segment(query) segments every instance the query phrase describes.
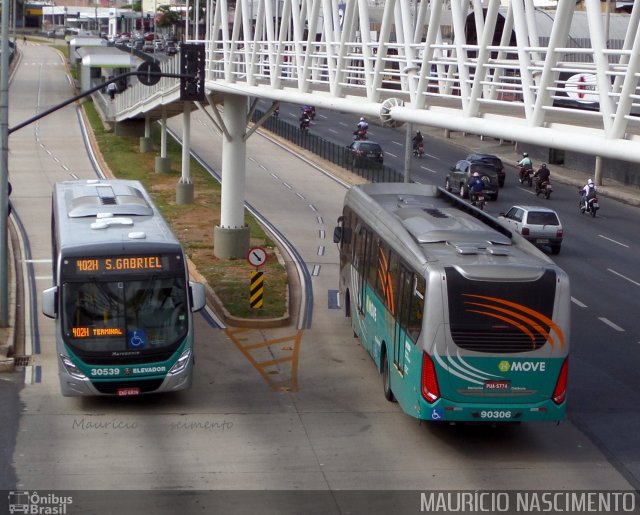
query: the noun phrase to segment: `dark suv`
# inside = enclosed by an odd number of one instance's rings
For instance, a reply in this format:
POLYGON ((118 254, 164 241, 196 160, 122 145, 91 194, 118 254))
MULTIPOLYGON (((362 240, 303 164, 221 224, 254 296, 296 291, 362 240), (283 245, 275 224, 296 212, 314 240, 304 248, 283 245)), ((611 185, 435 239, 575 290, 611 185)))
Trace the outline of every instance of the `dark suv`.
POLYGON ((376 142, 368 140, 356 140, 346 147, 352 154, 352 164, 354 167, 363 166, 369 164, 373 164, 376 162, 382 164, 384 159, 384 153, 380 145, 376 142))
POLYGON ((498 176, 495 167, 481 162, 475 162, 467 160, 462 160, 457 162, 455 166, 451 168, 446 178, 445 185, 445 189, 450 192, 454 189, 459 192, 461 198, 468 198, 469 190, 468 184, 473 173, 478 172, 480 176, 485 184, 484 190, 485 196, 493 200, 497 200, 499 191, 498 180, 498 176))
POLYGON ((477 153, 467 155, 466 160, 477 163, 487 164, 494 167, 497 172, 499 184, 500 187, 504 187, 506 174, 504 168, 503 162, 497 156, 489 154, 477 153))

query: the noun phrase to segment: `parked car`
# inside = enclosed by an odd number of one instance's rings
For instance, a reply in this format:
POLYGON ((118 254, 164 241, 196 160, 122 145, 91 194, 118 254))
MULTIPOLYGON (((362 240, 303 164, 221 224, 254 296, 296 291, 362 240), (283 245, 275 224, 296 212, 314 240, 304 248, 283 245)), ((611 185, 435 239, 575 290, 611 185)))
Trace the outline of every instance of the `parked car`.
POLYGON ((356 140, 346 147, 352 154, 352 164, 355 168, 364 165, 378 163, 382 164, 384 160, 384 153, 380 145, 376 142, 369 140, 356 140))
POLYGON ((497 172, 494 166, 480 162, 475 162, 467 160, 460 160, 450 170, 445 180, 445 189, 450 192, 455 189, 462 198, 467 198, 469 194, 469 190, 468 185, 474 172, 478 172, 480 176, 485 184, 484 191, 485 197, 494 200, 498 199, 499 183, 497 172))
POLYGON ((498 218, 502 222, 510 228, 520 234, 529 241, 539 247, 548 246, 553 254, 559 254, 563 237, 563 228, 560 220, 556 212, 550 208, 526 205, 520 206, 513 206, 505 213, 501 213, 498 218))
POLYGON ((477 163, 481 163, 490 165, 495 167, 498 176, 499 186, 503 187, 505 183, 506 174, 503 163, 500 158, 494 155, 481 153, 475 153, 469 154, 466 158, 466 160, 477 163))

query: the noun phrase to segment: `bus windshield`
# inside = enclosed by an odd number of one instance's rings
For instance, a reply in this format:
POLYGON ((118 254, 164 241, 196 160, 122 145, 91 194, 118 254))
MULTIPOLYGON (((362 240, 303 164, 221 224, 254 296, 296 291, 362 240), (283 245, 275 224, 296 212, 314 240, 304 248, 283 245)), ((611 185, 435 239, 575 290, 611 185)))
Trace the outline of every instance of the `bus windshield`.
POLYGON ((154 276, 146 280, 67 282, 62 285, 62 324, 64 341, 79 353, 105 353, 110 354, 127 351, 152 352, 165 349, 176 344, 186 336, 188 325, 188 318, 185 279, 180 277, 159 278, 154 276))

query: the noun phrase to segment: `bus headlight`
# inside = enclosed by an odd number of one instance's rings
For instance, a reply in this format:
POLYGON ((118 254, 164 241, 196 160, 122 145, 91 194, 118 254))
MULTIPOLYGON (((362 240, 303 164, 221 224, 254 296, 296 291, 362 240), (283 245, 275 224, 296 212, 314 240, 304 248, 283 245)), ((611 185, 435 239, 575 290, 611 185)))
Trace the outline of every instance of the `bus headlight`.
POLYGON ((171 375, 176 375, 184 371, 188 364, 191 358, 192 352, 191 354, 191 349, 186 349, 182 354, 171 369, 168 374, 171 375))
POLYGON ((63 365, 68 374, 77 379, 83 380, 87 379, 86 375, 67 357, 61 354, 60 358, 63 365))

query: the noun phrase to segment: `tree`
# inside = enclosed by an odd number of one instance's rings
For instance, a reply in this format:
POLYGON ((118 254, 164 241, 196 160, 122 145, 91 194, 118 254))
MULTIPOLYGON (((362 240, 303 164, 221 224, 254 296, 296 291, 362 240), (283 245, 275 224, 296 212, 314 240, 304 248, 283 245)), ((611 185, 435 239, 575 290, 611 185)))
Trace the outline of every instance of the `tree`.
POLYGON ((170 27, 177 24, 181 22, 180 14, 175 11, 171 10, 170 5, 163 5, 158 7, 155 17, 156 26, 161 28, 165 28, 170 27))

